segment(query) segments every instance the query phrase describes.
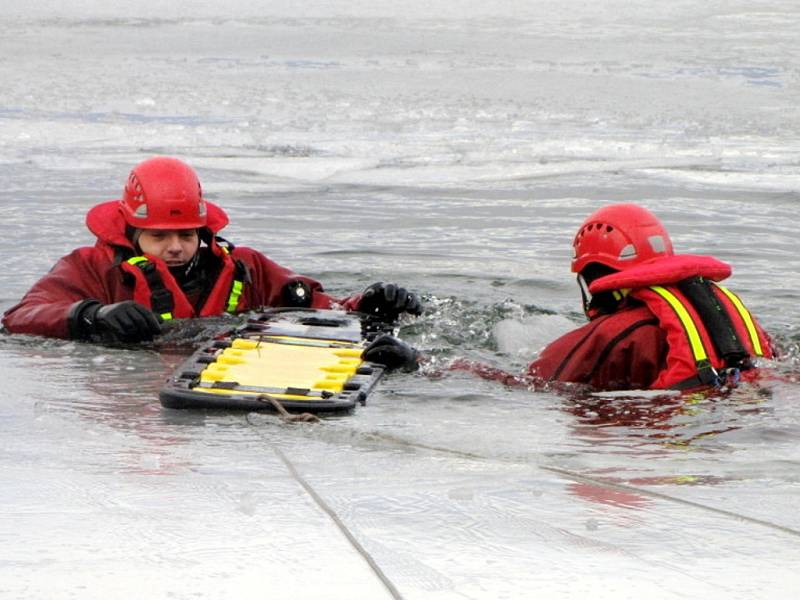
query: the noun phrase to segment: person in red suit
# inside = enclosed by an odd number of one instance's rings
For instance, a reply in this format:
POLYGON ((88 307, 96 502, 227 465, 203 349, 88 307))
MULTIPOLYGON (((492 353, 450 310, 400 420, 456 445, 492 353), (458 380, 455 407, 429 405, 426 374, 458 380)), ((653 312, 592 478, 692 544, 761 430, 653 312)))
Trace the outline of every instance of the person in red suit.
POLYGON ((233 245, 217 235, 229 223, 225 210, 205 199, 195 170, 176 158, 155 157, 136 165, 130 173, 121 199, 104 202, 88 210, 86 225, 97 238, 95 246, 78 248, 63 258, 27 292, 20 302, 5 312, 1 321, 7 332, 96 341, 118 341, 128 343, 150 340, 161 331, 161 324, 166 320, 210 316, 271 307, 299 307, 330 308, 335 306, 367 313, 391 323, 403 312, 419 315, 422 309, 418 296, 394 284, 375 283, 362 293, 340 300, 327 295, 318 281, 294 273, 254 249, 233 245))
POLYGON ((572 272, 576 273, 589 323, 550 343, 529 366, 528 375, 533 380, 584 383, 601 390, 647 389, 685 389, 713 385, 741 377, 750 378, 756 374, 756 359, 773 357, 774 351, 770 338, 738 297, 720 283, 731 275, 731 266, 710 256, 675 254, 670 237, 659 219, 649 211, 635 204, 616 204, 601 208, 588 217, 580 227, 573 241, 572 272))
MULTIPOLYGON (((585 384, 596 390, 676 389, 682 390, 719 385, 757 377, 756 360, 773 357, 776 352, 768 335, 738 297, 720 283, 731 275, 731 266, 710 256, 675 254, 670 237, 658 217, 636 204, 613 204, 597 210, 584 221, 574 238, 571 271, 576 273, 588 322, 547 345, 523 376, 464 360, 455 360, 450 369, 470 371, 482 377, 511 385, 537 386, 554 382, 585 384)), ((413 348, 388 336, 377 340, 372 352, 397 356, 397 362, 410 371, 423 359, 413 348)))

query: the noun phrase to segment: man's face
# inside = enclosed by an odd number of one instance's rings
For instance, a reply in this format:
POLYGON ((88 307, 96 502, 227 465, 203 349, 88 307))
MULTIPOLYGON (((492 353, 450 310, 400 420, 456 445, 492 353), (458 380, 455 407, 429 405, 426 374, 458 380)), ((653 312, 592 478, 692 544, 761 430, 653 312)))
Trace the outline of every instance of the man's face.
POLYGON ((172 229, 168 230, 156 229, 143 229, 138 239, 138 244, 142 252, 146 253, 161 259, 170 267, 180 266, 188 262, 197 252, 199 245, 198 233, 196 229, 172 229))

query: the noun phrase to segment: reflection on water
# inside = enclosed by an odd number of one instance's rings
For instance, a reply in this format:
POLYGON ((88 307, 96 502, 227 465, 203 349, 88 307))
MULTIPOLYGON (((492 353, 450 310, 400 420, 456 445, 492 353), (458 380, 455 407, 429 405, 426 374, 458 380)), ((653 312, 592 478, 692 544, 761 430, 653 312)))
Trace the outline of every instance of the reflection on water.
POLYGON ((701 449, 709 447, 709 438, 740 429, 743 414, 755 415, 769 411, 767 402, 772 395, 768 387, 743 383, 734 389, 705 391, 692 393, 651 393, 639 395, 629 392, 621 394, 598 394, 574 395, 564 400, 565 409, 578 418, 574 429, 578 437, 588 437, 598 444, 614 444, 622 440, 638 440, 638 450, 643 450, 643 445, 649 442, 661 445, 681 446, 687 449, 701 449))

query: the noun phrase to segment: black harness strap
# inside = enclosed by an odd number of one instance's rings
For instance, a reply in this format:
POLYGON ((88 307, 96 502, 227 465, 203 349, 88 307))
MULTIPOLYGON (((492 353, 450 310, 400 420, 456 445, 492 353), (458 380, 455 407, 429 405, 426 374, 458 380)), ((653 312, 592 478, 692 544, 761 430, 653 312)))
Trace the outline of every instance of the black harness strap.
POLYGON ((685 279, 677 283, 677 287, 689 301, 697 312, 709 335, 717 353, 725 362, 727 368, 741 368, 747 364, 749 355, 736 331, 731 316, 715 294, 708 280, 699 276, 685 279))
POLYGON ((150 290, 151 295, 150 299, 152 311, 164 318, 172 318, 172 313, 175 305, 173 295, 164 285, 163 280, 156 267, 151 261, 145 259, 135 262, 127 261, 139 268, 146 280, 150 290))

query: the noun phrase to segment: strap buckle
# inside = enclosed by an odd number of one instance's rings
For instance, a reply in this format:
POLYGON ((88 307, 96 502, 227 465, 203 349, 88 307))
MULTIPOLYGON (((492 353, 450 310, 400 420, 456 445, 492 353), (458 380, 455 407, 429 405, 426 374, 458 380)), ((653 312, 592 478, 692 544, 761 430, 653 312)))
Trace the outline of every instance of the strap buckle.
POLYGON ((712 365, 709 359, 705 359, 696 362, 698 374, 697 376, 700 382, 704 385, 720 386, 720 377, 719 373, 712 365))
POLYGON ((735 387, 739 382, 741 378, 741 370, 736 367, 731 367, 720 370, 719 374, 720 381, 718 384, 719 387, 735 387))

